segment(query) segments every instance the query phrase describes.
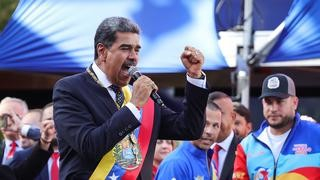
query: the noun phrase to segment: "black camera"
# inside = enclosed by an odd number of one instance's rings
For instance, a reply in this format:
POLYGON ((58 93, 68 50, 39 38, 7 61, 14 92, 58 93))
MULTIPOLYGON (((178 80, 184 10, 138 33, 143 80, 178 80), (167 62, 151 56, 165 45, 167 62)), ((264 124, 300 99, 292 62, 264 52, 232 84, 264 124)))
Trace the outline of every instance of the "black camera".
POLYGON ((9 119, 13 117, 9 114, 4 114, 0 116, 0 128, 2 128, 6 129, 7 128, 9 119))
MULTIPOLYGON (((21 129, 21 130, 20 134, 28 138, 35 140, 39 140, 41 135, 41 132, 39 128, 32 127, 29 125, 23 125, 21 129)), ((9 114, 4 114, 0 116, 0 128, 7 129, 8 125, 9 118, 10 119, 12 119, 12 116, 9 114)))

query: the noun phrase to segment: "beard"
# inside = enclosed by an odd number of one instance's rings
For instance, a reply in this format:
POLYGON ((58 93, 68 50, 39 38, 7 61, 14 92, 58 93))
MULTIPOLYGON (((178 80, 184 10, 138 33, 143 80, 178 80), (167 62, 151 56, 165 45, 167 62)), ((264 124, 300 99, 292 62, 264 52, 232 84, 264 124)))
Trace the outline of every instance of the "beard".
POLYGON ((287 125, 291 123, 292 120, 293 122, 294 117, 292 116, 284 116, 279 123, 273 124, 268 123, 270 127, 271 127, 275 129, 280 129, 287 126, 287 125))

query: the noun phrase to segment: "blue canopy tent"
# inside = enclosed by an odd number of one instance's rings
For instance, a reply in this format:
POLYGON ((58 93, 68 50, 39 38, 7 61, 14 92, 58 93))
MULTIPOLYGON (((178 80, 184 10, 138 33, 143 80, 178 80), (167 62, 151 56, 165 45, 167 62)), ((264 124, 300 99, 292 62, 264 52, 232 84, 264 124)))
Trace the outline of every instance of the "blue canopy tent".
MULTIPOLYGON (((249 61, 249 64, 254 65, 255 73, 252 75, 251 88, 255 82, 260 89, 262 80, 269 74, 279 72, 288 74, 295 82, 299 99, 298 113, 310 115, 319 121, 320 119, 318 107, 319 107, 319 93, 320 85, 319 81, 320 51, 320 10, 320 1, 308 0, 294 0, 288 13, 288 15, 280 26, 275 31, 275 33, 269 42, 259 51, 255 53, 249 61)), ((262 107, 257 106, 258 102, 253 98, 251 104, 255 104, 252 108, 253 116, 256 119, 263 119, 261 111, 262 107)), ((256 95, 259 96, 260 92, 256 95)))
MULTIPOLYGON (((276 28, 287 15, 291 4, 293 0, 254 0, 252 3, 253 8, 252 13, 253 22, 252 27, 254 31, 261 30, 272 30, 276 28)), ((246 0, 215 0, 215 19, 216 29, 219 31, 223 31, 230 30, 237 31, 241 30, 242 26, 245 21, 244 16, 244 5, 246 0)))
MULTIPOLYGON (((266 54, 259 65, 262 66, 270 66, 274 67, 285 66, 320 66, 320 10, 319 12, 320 5, 320 1, 306 0, 295 0, 292 4, 291 8, 288 15, 285 20, 283 29, 275 40, 270 47, 263 49, 268 51, 262 54, 266 54)), ((258 53, 262 53, 262 51, 258 53)))
POLYGON ((182 72, 184 69, 180 61, 180 55, 185 45, 191 45, 200 49, 206 58, 204 69, 209 70, 225 69, 229 67, 220 51, 217 42, 217 37, 213 18, 213 2, 210 0, 199 1, 179 0, 159 1, 145 0, 127 0, 119 1, 107 0, 103 1, 99 0, 86 1, 82 0, 76 0, 72 1, 64 0, 39 0, 35 1, 21 0, 7 25, 0 35, 0 70, 43 72, 51 72, 55 73, 64 72, 76 72, 83 71, 93 61, 94 47, 93 40, 96 28, 104 18, 112 16, 122 16, 127 17, 137 22, 140 26, 142 30, 141 40, 142 46, 140 57, 139 67, 143 73, 169 73, 182 72))

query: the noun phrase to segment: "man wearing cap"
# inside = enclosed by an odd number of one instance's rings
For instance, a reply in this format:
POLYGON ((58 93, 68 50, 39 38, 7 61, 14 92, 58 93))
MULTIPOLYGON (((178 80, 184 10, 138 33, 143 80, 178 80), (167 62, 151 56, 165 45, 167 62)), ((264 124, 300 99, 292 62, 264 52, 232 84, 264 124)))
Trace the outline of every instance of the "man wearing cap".
POLYGON ((262 87, 262 93, 260 97, 262 99, 264 120, 258 130, 250 134, 238 145, 234 167, 233 179, 320 179, 320 125, 300 120, 300 114, 296 112, 298 104, 298 98, 296 95, 294 82, 291 78, 284 74, 274 74, 265 78, 262 87))

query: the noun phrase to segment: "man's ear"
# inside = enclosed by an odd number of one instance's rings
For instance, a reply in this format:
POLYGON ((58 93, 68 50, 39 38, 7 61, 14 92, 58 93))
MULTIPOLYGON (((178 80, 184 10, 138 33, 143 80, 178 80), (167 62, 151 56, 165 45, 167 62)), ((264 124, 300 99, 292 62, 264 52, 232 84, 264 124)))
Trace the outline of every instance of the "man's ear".
POLYGON ((100 59, 105 60, 108 54, 108 50, 102 43, 98 43, 97 46, 96 50, 97 48, 98 58, 102 58, 100 59))
POLYGON ((293 98, 294 110, 296 111, 298 107, 299 100, 298 97, 294 96, 291 98, 293 98))
POLYGON ((235 122, 236 118, 236 113, 233 111, 231 114, 233 122, 235 122))

